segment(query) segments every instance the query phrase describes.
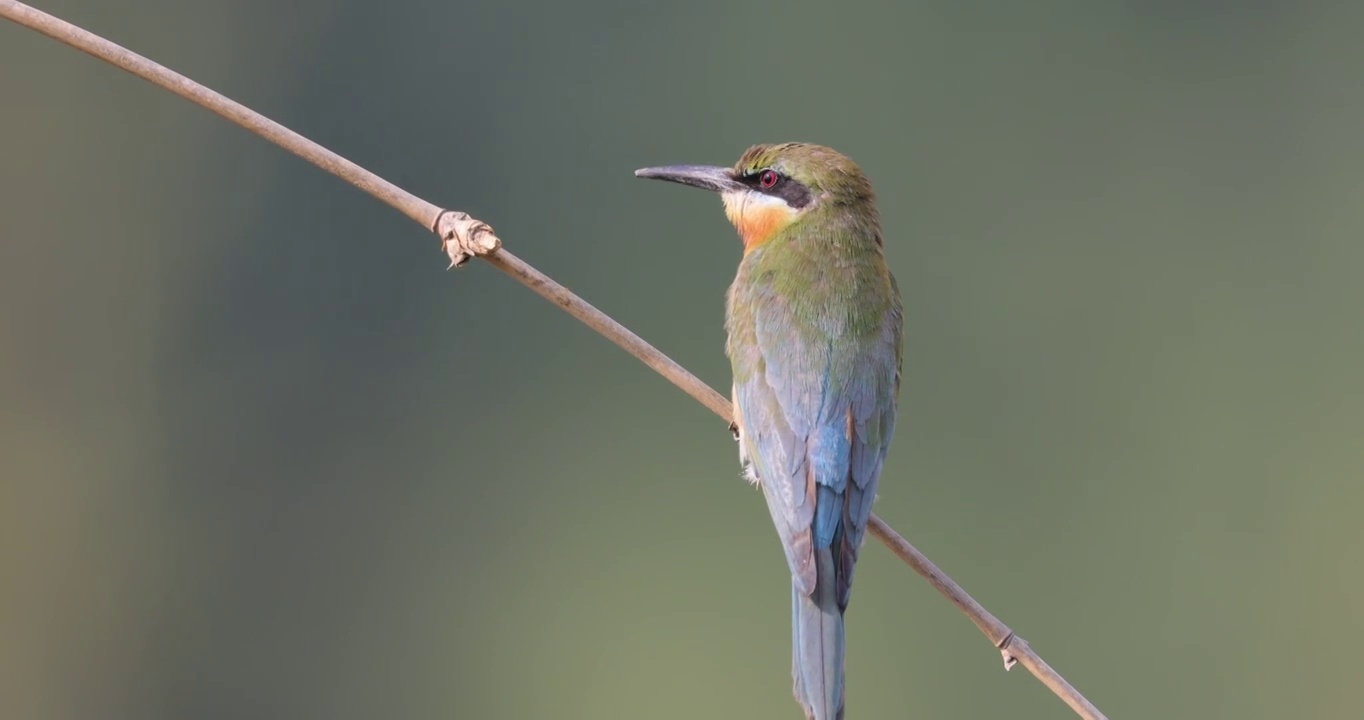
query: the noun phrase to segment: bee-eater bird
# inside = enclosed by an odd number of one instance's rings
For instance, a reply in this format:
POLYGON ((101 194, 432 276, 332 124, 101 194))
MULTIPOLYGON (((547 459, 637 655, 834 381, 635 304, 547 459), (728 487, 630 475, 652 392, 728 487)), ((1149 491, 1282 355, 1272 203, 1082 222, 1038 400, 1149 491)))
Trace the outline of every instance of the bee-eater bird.
POLYGON ((870 182, 852 161, 830 148, 803 143, 752 146, 732 168, 688 165, 640 169, 635 176, 665 180, 719 192, 743 243, 743 256, 726 302, 727 354, 732 365, 734 420, 742 464, 749 479, 761 486, 792 575, 794 694, 809 720, 837 720, 844 717, 844 621, 854 570, 895 423, 902 357, 902 306, 898 288, 885 259, 878 215, 870 182))

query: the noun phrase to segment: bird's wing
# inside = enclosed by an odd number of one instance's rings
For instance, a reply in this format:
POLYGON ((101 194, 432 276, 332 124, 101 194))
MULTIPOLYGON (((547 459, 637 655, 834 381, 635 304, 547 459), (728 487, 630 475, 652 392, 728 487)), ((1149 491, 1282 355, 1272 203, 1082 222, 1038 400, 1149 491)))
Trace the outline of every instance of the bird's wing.
POLYGON ((897 401, 901 379, 902 348, 901 343, 902 317, 899 305, 895 302, 878 334, 872 341, 867 356, 869 369, 848 395, 850 403, 849 424, 851 428, 850 472, 843 560, 839 566, 839 603, 846 608, 854 568, 876 496, 880 476, 893 434, 897 413, 897 401))
POLYGON ((840 322, 823 328, 793 327, 794 314, 777 303, 755 307, 753 327, 757 355, 743 381, 735 384, 735 399, 743 419, 745 455, 757 470, 796 585, 805 593, 813 592, 817 577, 813 554, 815 547, 834 547, 840 604, 846 605, 858 549, 864 533, 894 423, 899 371, 899 312, 885 313, 882 322, 852 337, 840 322))
MULTIPOLYGON (((817 501, 817 490, 809 471, 806 444, 813 415, 801 415, 795 407, 786 407, 795 399, 782 400, 793 381, 787 376, 795 362, 781 360, 778 353, 763 350, 754 346, 753 367, 742 379, 736 377, 734 397, 742 423, 743 457, 753 466, 787 558, 794 584, 807 595, 814 591, 817 574, 813 556, 813 523, 817 501), (787 379, 773 383, 772 375, 787 379), (769 367, 769 358, 779 369, 769 367)), ((807 358, 807 378, 803 384, 815 385, 821 374, 807 358)), ((793 352, 800 353, 804 348, 792 348, 793 352)))

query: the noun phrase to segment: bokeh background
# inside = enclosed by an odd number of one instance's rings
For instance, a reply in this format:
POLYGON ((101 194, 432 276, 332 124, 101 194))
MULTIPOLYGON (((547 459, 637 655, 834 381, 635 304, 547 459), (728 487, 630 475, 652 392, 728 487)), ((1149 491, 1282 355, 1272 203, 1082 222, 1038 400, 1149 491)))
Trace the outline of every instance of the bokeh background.
MULTIPOLYGON (((830 144, 859 160, 880 191, 890 258, 905 294, 908 345, 901 419, 876 508, 1114 718, 1357 718, 1363 627, 1364 241, 1363 5, 1335 2, 762 3, 324 1, 48 0, 40 6, 192 76, 426 197, 492 222, 509 246, 721 389, 729 385, 720 317, 739 247, 714 196, 632 178, 634 167, 674 162, 730 163, 749 143, 798 139, 830 144)), ((449 273, 434 237, 376 201, 201 109, 32 32, 0 22, 0 716, 7 718, 791 718, 787 573, 759 493, 744 486, 724 424, 624 353, 484 264, 449 273)), ((865 550, 849 620, 849 718, 1066 718, 1069 711, 1024 672, 1002 673, 997 653, 959 613, 875 543, 865 550)))

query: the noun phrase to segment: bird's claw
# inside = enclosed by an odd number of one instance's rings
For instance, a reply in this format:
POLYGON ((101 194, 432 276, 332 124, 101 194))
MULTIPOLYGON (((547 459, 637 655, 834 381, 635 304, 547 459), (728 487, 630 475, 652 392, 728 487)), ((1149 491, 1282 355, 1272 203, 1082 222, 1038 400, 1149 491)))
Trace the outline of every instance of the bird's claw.
POLYGON ((740 440, 740 429, 737 423, 732 421, 728 426, 729 431, 736 442, 740 440))

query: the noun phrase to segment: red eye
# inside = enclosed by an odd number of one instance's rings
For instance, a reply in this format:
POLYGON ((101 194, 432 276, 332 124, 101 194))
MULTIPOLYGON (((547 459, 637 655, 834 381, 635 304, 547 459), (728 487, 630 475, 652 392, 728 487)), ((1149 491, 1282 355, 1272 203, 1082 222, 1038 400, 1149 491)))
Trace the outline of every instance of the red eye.
POLYGON ((780 177, 777 172, 769 169, 762 172, 759 177, 759 184, 762 189, 771 189, 777 184, 780 177))

